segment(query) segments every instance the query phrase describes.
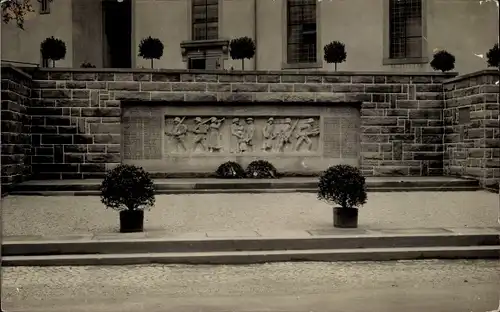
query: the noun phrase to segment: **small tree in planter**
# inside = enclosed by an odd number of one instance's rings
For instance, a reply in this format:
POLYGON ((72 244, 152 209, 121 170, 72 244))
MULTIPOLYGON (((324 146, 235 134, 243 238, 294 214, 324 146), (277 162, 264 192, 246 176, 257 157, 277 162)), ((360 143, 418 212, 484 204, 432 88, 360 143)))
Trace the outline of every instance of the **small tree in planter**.
POLYGON ((441 50, 441 51, 436 52, 433 57, 433 59, 430 64, 433 69, 436 70, 440 70, 443 72, 449 71, 454 69, 455 63, 455 57, 451 54, 445 50, 441 50))
POLYGON ((157 38, 153 38, 150 36, 142 40, 139 46, 139 56, 145 59, 149 59, 151 62, 151 68, 153 68, 153 60, 155 59, 159 59, 163 56, 164 47, 163 43, 157 38))
POLYGON ((497 42, 486 54, 488 66, 491 67, 499 67, 500 65, 500 52, 499 45, 497 42))
POLYGON ((248 37, 242 37, 231 40, 230 45, 230 55, 233 60, 242 60, 242 70, 244 70, 244 59, 250 59, 254 57, 256 48, 254 41, 248 37))
POLYGON ((154 185, 148 173, 141 168, 135 166, 122 164, 107 172, 100 188, 101 194, 101 201, 107 208, 111 208, 120 212, 120 233, 135 232, 142 232, 144 221, 144 210, 153 206, 155 202, 155 194, 154 185))
POLYGON ((57 61, 65 58, 66 52, 67 52, 65 43, 63 41, 53 37, 46 38, 41 44, 41 53, 43 58, 49 60, 49 59, 53 61, 53 67, 55 67, 55 61, 57 61))
POLYGON ((335 71, 337 71, 337 64, 345 61, 347 56, 344 44, 338 41, 334 41, 324 46, 324 60, 328 63, 334 63, 335 67, 335 71))
POLYGON ((251 162, 246 169, 246 177, 251 178, 259 179, 274 178, 278 178, 278 174, 276 169, 272 164, 267 161, 263 160, 257 160, 251 162))
POLYGON ((240 164, 237 163, 232 161, 229 161, 222 164, 217 168, 216 173, 216 174, 218 178, 229 179, 233 179, 244 178, 245 176, 245 171, 240 164))
POLYGON ((96 66, 95 66, 89 62, 83 62, 80 67, 83 68, 96 68, 96 66))
POLYGON ((343 228, 356 228, 358 224, 358 211, 357 207, 365 204, 367 199, 365 180, 358 168, 347 165, 337 165, 329 168, 320 176, 318 187, 318 199, 323 200, 331 204, 336 204, 341 207, 333 207, 333 215, 334 227, 343 228))

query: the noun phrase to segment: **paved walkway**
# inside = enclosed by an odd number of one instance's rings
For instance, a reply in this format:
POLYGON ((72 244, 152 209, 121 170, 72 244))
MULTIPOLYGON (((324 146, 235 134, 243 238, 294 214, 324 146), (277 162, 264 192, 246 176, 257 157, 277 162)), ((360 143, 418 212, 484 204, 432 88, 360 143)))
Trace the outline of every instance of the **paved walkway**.
MULTIPOLYGON (((202 233, 221 231, 246 232, 250 231, 275 232, 292 232, 310 230, 330 230, 332 226, 332 206, 316 199, 316 194, 291 193, 289 194, 208 194, 186 195, 160 195, 156 197, 156 207, 146 212, 145 229, 151 232, 158 231, 172 235, 188 233, 202 233)), ((498 227, 499 195, 480 190, 476 192, 423 192, 369 193, 367 204, 360 209, 359 228, 367 230, 373 229, 414 228, 441 228, 498 227)), ((35 235, 51 236, 118 232, 118 212, 105 208, 97 196, 73 197, 8 196, 2 199, 3 236, 22 235, 35 235)))
POLYGON ((239 266, 193 266, 171 265, 73 267, 22 267, 4 268, 2 300, 6 311, 56 312, 166 312, 289 312, 390 312, 394 311, 415 312, 484 312, 495 309, 498 305, 500 286, 500 261, 401 261, 386 263, 369 262, 327 263, 286 263, 239 266))

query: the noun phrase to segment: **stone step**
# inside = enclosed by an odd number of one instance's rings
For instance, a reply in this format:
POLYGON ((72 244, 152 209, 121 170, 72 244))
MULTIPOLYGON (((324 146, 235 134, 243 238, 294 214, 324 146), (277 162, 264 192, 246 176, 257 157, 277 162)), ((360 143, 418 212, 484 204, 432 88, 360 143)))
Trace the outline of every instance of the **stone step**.
MULTIPOLYGON (((245 194, 286 193, 313 193, 317 192, 317 188, 302 188, 292 189, 286 188, 284 189, 238 189, 234 190, 228 189, 207 189, 209 190, 199 189, 173 190, 156 190, 157 195, 192 194, 229 194, 233 193, 245 194)), ((445 186, 441 187, 416 187, 408 188, 404 187, 380 188, 375 187, 366 189, 369 192, 440 192, 469 191, 471 192, 480 190, 479 186, 445 186)), ((100 196, 100 191, 93 190, 95 191, 15 191, 10 193, 10 195, 29 196, 100 196)))
POLYGON ((98 254, 167 253, 225 252, 248 251, 301 250, 365 249, 388 248, 414 248, 435 247, 500 246, 500 230, 492 228, 485 228, 477 231, 473 229, 452 231, 444 229, 384 230, 375 232, 359 229, 333 229, 329 231, 303 231, 304 236, 274 237, 258 237, 255 231, 255 237, 207 237, 201 232, 194 238, 184 237, 161 237, 162 233, 141 233, 121 234, 117 233, 80 237, 76 235, 67 239, 59 238, 34 240, 34 238, 13 238, 5 237, 2 246, 2 256, 22 256, 98 254), (340 234, 331 235, 332 232, 340 234), (143 237, 134 234, 143 235, 143 237))
POLYGON ((306 250, 247 251, 217 252, 164 253, 147 253, 72 255, 26 256, 6 256, 2 258, 2 266, 66 266, 89 265, 128 265, 151 264, 248 264, 278 262, 305 261, 322 261, 326 262, 341 261, 381 261, 404 260, 441 259, 500 259, 500 246, 468 246, 452 247, 446 246, 444 247, 423 247, 389 248, 341 249, 306 250))
MULTIPOLYGON (((208 193, 239 193, 300 192, 314 192, 317 188, 318 178, 286 178, 271 180, 236 179, 232 180, 210 179, 155 179, 155 185, 158 194, 185 194, 208 193)), ((372 178, 368 177, 367 182, 367 190, 384 192, 389 191, 475 191, 480 189, 478 181, 470 179, 461 179, 450 177, 390 177, 372 178)), ((98 195, 101 180, 34 180, 18 184, 15 189, 9 193, 13 195, 71 195, 71 192, 80 193, 77 195, 98 195)))

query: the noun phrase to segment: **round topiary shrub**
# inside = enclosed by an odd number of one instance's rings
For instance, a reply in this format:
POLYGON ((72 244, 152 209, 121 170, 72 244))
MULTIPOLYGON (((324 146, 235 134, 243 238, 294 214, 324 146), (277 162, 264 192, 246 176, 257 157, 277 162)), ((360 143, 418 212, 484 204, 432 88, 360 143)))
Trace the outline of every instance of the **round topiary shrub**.
POLYGON ((242 60, 242 70, 244 70, 244 59, 250 59, 254 57, 256 48, 255 43, 252 38, 246 37, 242 37, 231 40, 229 47, 230 47, 230 55, 233 60, 242 60))
POLYGON ((355 208, 366 203, 367 197, 365 183, 365 179, 362 175, 359 169, 348 165, 338 165, 328 168, 320 177, 318 187, 318 199, 323 200, 331 204, 336 204, 343 208, 355 208))
POLYGON ((436 52, 433 57, 433 59, 430 64, 433 69, 435 70, 439 70, 443 72, 449 71, 455 68, 455 57, 451 54, 445 50, 441 50, 441 51, 436 52))
POLYGON ((152 207, 155 202, 155 193, 154 184, 148 173, 141 168, 131 165, 122 164, 107 172, 105 177, 100 187, 101 195, 101 201, 107 208, 111 208, 119 211, 128 210, 141 210, 152 207))
POLYGON ((53 37, 46 38, 41 44, 41 50, 42 58, 49 60, 49 59, 53 61, 53 67, 55 67, 55 61, 57 61, 65 58, 66 52, 67 52, 65 43, 63 41, 53 37))
POLYGON ((246 169, 246 177, 251 178, 259 179, 274 178, 278 178, 278 174, 276 169, 270 162, 263 160, 257 160, 251 162, 246 169))
POLYGON ((491 67, 499 67, 500 65, 500 52, 499 45, 497 42, 486 54, 488 66, 491 67))
POLYGON ((324 60, 328 63, 334 63, 335 67, 335 71, 337 71, 337 64, 341 63, 345 61, 347 56, 344 44, 338 41, 334 41, 324 46, 324 60))
POLYGON ((216 171, 216 174, 218 178, 227 179, 233 179, 244 178, 245 176, 245 171, 240 164, 237 163, 232 161, 227 161, 219 166, 216 171))
POLYGON ((145 59, 149 59, 151 62, 151 68, 153 68, 153 60, 155 59, 159 59, 163 56, 164 46, 160 39, 149 36, 149 37, 146 38, 141 40, 139 47, 139 56, 145 59))

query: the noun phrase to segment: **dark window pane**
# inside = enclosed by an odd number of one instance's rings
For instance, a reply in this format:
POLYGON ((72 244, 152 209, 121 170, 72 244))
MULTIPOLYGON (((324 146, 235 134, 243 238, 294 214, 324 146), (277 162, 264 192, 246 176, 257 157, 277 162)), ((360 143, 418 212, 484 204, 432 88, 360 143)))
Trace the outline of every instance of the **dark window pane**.
POLYGON ((317 61, 316 51, 317 53, 316 14, 316 0, 287 0, 287 59, 288 63, 312 63, 317 61))
POLYGON ((192 33, 193 40, 197 40, 218 39, 218 16, 219 12, 218 7, 218 0, 193 0, 192 17, 192 33))
POLYGON ((422 44, 423 40, 422 25, 422 7, 421 0, 390 0, 390 58, 403 58, 422 57, 422 44))

